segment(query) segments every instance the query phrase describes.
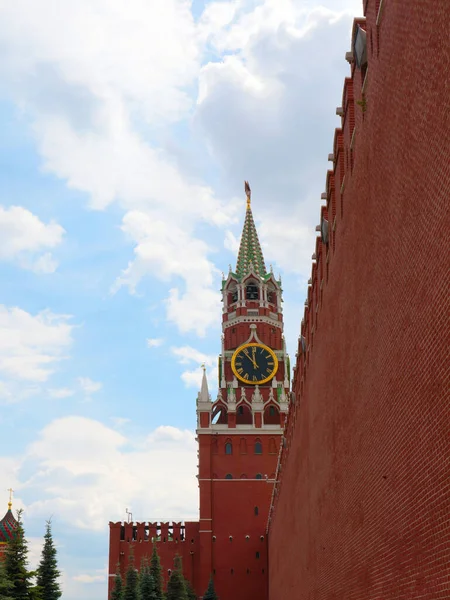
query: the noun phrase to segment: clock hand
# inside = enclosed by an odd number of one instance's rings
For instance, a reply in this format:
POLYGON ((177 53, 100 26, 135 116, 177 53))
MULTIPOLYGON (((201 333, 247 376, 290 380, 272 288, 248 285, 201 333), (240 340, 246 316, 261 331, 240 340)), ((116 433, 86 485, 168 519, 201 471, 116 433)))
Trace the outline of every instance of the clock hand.
POLYGON ((249 354, 246 348, 243 352, 248 359, 252 362, 254 367, 257 368, 258 368, 258 366, 256 362, 249 354))
POLYGON ((259 368, 259 367, 256 361, 256 347, 253 346, 252 349, 253 359, 253 363, 255 367, 255 368, 259 368))

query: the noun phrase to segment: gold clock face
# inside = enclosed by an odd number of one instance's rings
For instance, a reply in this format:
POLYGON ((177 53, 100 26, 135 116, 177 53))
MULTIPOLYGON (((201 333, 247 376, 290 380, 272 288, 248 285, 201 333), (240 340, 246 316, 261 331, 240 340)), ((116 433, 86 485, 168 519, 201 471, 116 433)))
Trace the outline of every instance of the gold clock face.
POLYGON ((274 352, 268 347, 262 344, 256 343, 248 343, 237 348, 232 357, 231 364, 233 372, 238 379, 244 383, 257 385, 266 383, 273 378, 277 371, 278 367, 278 360, 274 352))

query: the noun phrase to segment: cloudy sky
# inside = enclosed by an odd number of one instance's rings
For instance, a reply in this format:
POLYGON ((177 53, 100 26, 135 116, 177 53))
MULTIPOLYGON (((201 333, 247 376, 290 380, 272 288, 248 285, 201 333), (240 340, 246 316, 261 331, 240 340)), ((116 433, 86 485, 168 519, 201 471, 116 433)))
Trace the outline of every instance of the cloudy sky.
POLYGON ((220 277, 234 262, 245 211, 244 178, 251 182, 254 213, 266 259, 283 278, 287 347, 294 356, 324 182, 344 77, 350 72, 344 57, 349 45, 352 18, 361 14, 361 0, 76 0, 0 0, 0 483, 0 504, 6 511, 8 486, 15 488, 15 507, 25 507, 26 529, 35 558, 46 519, 52 515, 67 599, 105 600, 109 521, 123 520, 128 507, 136 520, 197 518, 195 403, 202 361, 207 365, 212 391, 216 380, 216 359, 220 346, 220 277))

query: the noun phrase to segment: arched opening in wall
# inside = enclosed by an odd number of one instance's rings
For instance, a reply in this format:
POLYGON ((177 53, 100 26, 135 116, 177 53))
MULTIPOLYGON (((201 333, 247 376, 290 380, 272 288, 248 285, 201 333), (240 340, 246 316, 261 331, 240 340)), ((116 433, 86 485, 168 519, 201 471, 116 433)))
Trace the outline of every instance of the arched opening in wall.
POLYGON ((259 287, 256 281, 248 281, 245 288, 246 299, 249 300, 258 300, 259 298, 259 287))
POLYGON ((233 479, 233 478, 232 474, 229 473, 225 475, 225 479, 233 479))
POLYGON ((236 303, 238 300, 238 291, 236 286, 232 286, 228 291, 228 304, 230 305, 236 303))
POLYGON ((259 509, 256 505, 254 508, 254 515, 257 516, 259 515, 259 509))
POLYGON ((255 442, 254 449, 254 454, 262 454, 263 452, 262 444, 260 440, 258 438, 255 442))
POLYGON ((280 423, 279 412, 278 408, 273 405, 267 406, 264 412, 264 424, 270 424, 275 425, 280 423))
POLYGON ((247 443, 245 438, 241 438, 240 441, 239 450, 240 448, 240 454, 247 454, 247 443))
POLYGON ((259 473, 257 475, 256 473, 255 479, 261 480, 262 479, 262 475, 263 474, 259 473))
POLYGON ((232 443, 231 440, 228 439, 225 444, 225 454, 228 455, 232 455, 233 451, 232 443))
POLYGON ((228 422, 228 413, 225 407, 218 405, 214 410, 212 414, 212 424, 227 424, 228 422))
POLYGON ((269 304, 272 305, 271 308, 276 309, 277 307, 277 294, 274 286, 273 285, 269 285, 267 291, 267 299, 269 304))
POLYGON ((270 438, 269 443, 269 454, 277 454, 278 450, 277 451, 277 446, 275 441, 274 438, 270 438))
POLYGON ((253 421, 252 413, 249 406, 245 404, 242 404, 237 407, 236 414, 236 424, 241 425, 252 425, 253 421))

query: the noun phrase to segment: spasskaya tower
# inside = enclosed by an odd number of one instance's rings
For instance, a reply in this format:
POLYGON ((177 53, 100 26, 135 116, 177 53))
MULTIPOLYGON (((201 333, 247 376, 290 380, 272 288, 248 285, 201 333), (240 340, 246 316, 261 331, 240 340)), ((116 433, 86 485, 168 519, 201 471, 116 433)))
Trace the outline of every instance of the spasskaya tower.
POLYGON ((289 403, 289 363, 283 336, 282 297, 281 281, 276 279, 271 271, 267 272, 252 213, 250 188, 246 182, 247 205, 236 269, 222 283, 222 350, 218 363, 218 396, 213 402, 210 396, 205 371, 197 401, 197 431, 199 466, 200 514, 197 522, 110 522, 109 595, 113 589, 117 564, 123 577, 132 555, 136 566, 151 555, 154 546, 160 556, 165 585, 174 566, 174 556, 182 557, 183 574, 191 583, 200 600, 212 576, 219 600, 268 600, 268 546, 266 533, 269 509, 273 492, 281 438, 289 403))
POLYGON ((289 364, 283 334, 282 297, 281 281, 276 279, 272 271, 267 272, 252 213, 250 187, 246 181, 247 207, 236 268, 222 283, 223 314, 222 319, 222 350, 218 365, 219 389, 217 399, 211 403, 205 373, 197 402, 199 454, 201 589, 205 589, 209 578, 212 573, 218 596, 223 600, 266 600, 268 578, 266 528, 283 426, 288 409, 289 387, 289 364))

